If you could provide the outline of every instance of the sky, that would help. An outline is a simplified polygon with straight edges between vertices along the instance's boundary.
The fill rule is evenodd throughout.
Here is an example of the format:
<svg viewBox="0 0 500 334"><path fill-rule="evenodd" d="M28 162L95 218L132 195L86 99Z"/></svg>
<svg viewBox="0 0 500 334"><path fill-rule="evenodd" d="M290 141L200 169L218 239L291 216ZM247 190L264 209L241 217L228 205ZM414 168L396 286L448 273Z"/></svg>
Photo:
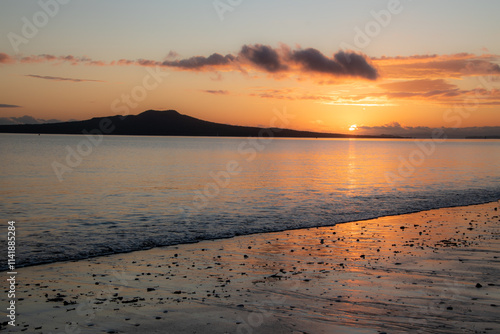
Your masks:
<svg viewBox="0 0 500 334"><path fill-rule="evenodd" d="M184 114L210 121L239 125L268 126L276 110L285 110L293 116L288 128L326 132L368 134L397 132L439 127L456 128L500 127L500 19L500 0L467 1L461 0L310 1L212 0L172 1L90 0L51 0L29 1L4 0L0 2L0 123L24 123L77 120L121 114L136 114L149 109L174 109Z"/></svg>

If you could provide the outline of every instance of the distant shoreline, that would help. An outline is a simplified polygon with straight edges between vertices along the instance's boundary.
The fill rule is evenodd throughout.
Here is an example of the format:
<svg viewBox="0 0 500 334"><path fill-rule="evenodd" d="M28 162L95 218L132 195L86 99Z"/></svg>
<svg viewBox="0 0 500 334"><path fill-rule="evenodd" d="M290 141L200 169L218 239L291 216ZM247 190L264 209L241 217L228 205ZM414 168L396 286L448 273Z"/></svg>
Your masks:
<svg viewBox="0 0 500 334"><path fill-rule="evenodd" d="M231 125L207 121L181 114L174 110L148 110L137 115L98 117L87 120L54 123L32 124L20 124L0 125L0 133L50 134L105 135L154 136L222 137L299 138L357 138L374 139L378 138L385 139L434 139L438 137L450 139L500 139L500 127L492 127L486 132L477 132L477 128L437 128L419 127L410 129L407 134L401 133L392 134L386 133L387 129L379 127L380 134L365 134L359 135L352 133L347 134L296 130L286 128L289 124L287 117L292 117L286 112L272 116L268 127L259 127ZM401 127L400 131L406 131L405 127Z"/></svg>
<svg viewBox="0 0 500 334"><path fill-rule="evenodd" d="M164 136L194 136L217 137L251 137L272 138L276 137L291 138L406 138L392 135L363 135L328 133L295 130L284 128L288 124L287 115L278 114L270 120L270 127L257 127L230 125L205 121L186 115L181 114L174 110L159 111L155 110L149 110L137 115L100 117L82 121L39 124L32 124L0 125L0 133L23 133L46 134L121 135Z"/></svg>
<svg viewBox="0 0 500 334"><path fill-rule="evenodd" d="M385 135L376 136L366 135L343 135L321 136L283 136L277 135L273 137L262 137L262 139L270 139L274 138L281 139L424 139L426 138L404 137ZM173 134L171 135L167 134L163 135L159 134L119 134L110 133L101 135L110 137L117 136L144 137L188 137L193 138L197 137L216 138L236 138L259 137L250 135L248 136L243 135L239 136L231 135L191 135ZM85 136L85 133L63 133L41 132L9 132L0 130L0 134L22 134L45 135L66 135ZM449 138L452 139L470 139L468 138ZM472 139L482 139L480 138L469 138Z"/></svg>
<svg viewBox="0 0 500 334"><path fill-rule="evenodd" d="M374 136L354 135L356 136L345 135L345 137L297 137L299 136L290 137L280 136L272 137L278 139L398 139L410 139L415 140L428 139L432 139L432 137L416 137L388 136L380 135L382 136ZM177 137L194 138L198 137L203 138L247 138L244 136L231 136L191 135L151 135L143 134L145 135L135 134L114 134L103 134L103 136L114 137L122 136L139 137ZM85 133L49 133L27 132L4 132L0 131L0 134L11 134L54 135L66 135L85 136ZM462 137L458 138L454 137L450 138L446 138L446 140L496 140L500 139L500 136L470 136L466 137Z"/></svg>

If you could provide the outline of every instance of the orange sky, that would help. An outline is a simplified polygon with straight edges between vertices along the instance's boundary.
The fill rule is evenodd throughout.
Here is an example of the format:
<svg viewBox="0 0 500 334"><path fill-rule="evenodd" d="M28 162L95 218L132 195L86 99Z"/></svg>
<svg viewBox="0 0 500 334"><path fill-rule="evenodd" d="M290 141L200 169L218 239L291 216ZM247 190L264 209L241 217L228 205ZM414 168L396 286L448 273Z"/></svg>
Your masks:
<svg viewBox="0 0 500 334"><path fill-rule="evenodd" d="M267 126L274 108L285 108L295 117L289 127L296 129L345 133L351 128L355 131L397 123L403 126L447 127L500 126L498 112L500 105L500 60L491 27L499 22L489 13L498 6L492 1L485 8L471 10L470 2L454 1L456 13L467 14L476 24L477 41L451 15L445 14L447 7L441 4L429 16L424 27L417 19L426 9L425 5L402 2L392 9L387 1L364 2L359 8L343 5L342 9L349 20L338 13L336 24L321 15L321 11L297 7L278 17L262 13L262 25L270 24L274 18L290 31L287 36L276 30L265 34L253 19L261 3L248 4L220 16L216 9L203 5L206 12L194 12L190 22L204 22L203 30L176 20L180 30L174 35L168 22L160 22L164 30L149 26L145 19L136 22L136 31L124 26L119 29L109 28L122 23L105 12L117 9L110 6L95 16L96 29L85 24L94 9L90 4L76 0L65 7L60 6L54 15L29 42L13 44L12 34L23 37L23 13L29 22L32 13L44 11L35 4L3 4L1 27L7 37L0 41L0 119L14 119L26 115L39 119L71 120L128 113L137 114L148 109L176 109L181 113L211 121L242 125ZM123 8L118 13L131 19L139 10L154 16L155 8L135 8L133 2L122 2ZM189 9L183 5L158 4L172 19ZM439 42L432 29L445 22L453 32L439 32L448 40ZM320 33L319 26L310 27L315 18L325 27L331 24L332 34ZM274 3L268 10L278 15L281 7ZM357 44L363 27L366 45ZM416 31L427 38L427 42L416 37ZM386 13L392 13L386 22L380 21ZM320 6L336 6L321 0ZM305 32L317 35L306 39ZM254 27L255 34L243 29ZM109 39L102 40L101 34L108 34ZM161 38L165 38L165 45L158 45ZM335 41L325 48L326 40ZM369 27L379 30L370 32Z"/></svg>

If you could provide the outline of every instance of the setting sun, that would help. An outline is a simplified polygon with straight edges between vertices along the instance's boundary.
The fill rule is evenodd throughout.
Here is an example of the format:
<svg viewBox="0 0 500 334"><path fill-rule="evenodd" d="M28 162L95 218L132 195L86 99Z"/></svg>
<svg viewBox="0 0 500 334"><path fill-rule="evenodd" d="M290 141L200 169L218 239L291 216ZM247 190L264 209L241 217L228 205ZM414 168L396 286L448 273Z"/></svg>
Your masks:
<svg viewBox="0 0 500 334"><path fill-rule="evenodd" d="M350 126L349 131L354 131L358 129L357 125L355 124L354 124Z"/></svg>

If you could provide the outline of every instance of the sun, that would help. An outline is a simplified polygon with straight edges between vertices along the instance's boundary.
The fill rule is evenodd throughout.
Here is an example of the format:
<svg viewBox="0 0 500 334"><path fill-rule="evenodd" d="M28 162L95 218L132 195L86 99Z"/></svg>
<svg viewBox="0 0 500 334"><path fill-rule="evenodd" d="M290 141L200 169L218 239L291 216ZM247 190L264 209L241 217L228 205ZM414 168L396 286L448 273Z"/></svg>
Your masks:
<svg viewBox="0 0 500 334"><path fill-rule="evenodd" d="M355 124L354 124L350 126L349 131L354 131L358 129L357 125Z"/></svg>

